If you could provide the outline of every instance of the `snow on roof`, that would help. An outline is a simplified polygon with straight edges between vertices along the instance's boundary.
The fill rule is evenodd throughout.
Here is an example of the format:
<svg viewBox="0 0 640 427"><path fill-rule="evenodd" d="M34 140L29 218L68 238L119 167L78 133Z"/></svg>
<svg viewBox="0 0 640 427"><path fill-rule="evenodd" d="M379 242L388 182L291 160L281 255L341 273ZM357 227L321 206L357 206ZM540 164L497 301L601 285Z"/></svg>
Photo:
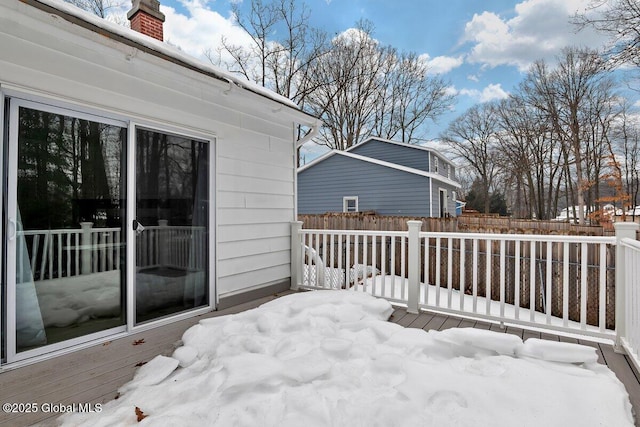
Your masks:
<svg viewBox="0 0 640 427"><path fill-rule="evenodd" d="M413 168L364 156L349 152L349 150L344 151L338 150L333 150L317 158L308 164L303 166L298 169L298 172L302 172L320 162L334 155L339 155L386 167L421 176L435 179L453 186L459 189L462 185L444 176L430 172L428 172Z"/></svg>
<svg viewBox="0 0 640 427"><path fill-rule="evenodd" d="M437 149L429 145L421 145L404 142L395 141L382 138L378 137L370 137L370 138L360 143L348 148L346 151L350 151L367 143L373 140L395 145L405 147L412 148L433 153L438 155L440 159L456 167L455 163L449 159L441 152Z"/></svg>
<svg viewBox="0 0 640 427"><path fill-rule="evenodd" d="M227 81L247 90L300 111L299 106L289 99L270 90L249 81L239 78L231 73L193 57L168 44L132 30L128 28L106 20L62 0L34 0L37 2L63 13L71 16L110 33L115 34L182 63L219 79Z"/></svg>

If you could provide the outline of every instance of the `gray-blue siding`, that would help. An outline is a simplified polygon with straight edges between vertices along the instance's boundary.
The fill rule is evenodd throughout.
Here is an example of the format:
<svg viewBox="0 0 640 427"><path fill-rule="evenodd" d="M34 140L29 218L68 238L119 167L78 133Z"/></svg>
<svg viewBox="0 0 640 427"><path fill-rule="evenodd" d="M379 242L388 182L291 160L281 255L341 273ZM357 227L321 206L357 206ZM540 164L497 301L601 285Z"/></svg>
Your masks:
<svg viewBox="0 0 640 427"><path fill-rule="evenodd" d="M298 174L298 213L303 214L321 214L327 212L341 212L343 208L343 196L358 196L359 211L375 211L381 215L429 216L430 195L429 178L336 154L299 173Z"/></svg>
<svg viewBox="0 0 640 427"><path fill-rule="evenodd" d="M447 197L446 202L447 213L451 216L456 216L455 205L456 207L455 200L452 193L455 191L457 196L459 190L457 188L442 182L435 180L433 182L433 191L432 208L433 216L436 217L440 216L440 202L439 198L441 189L446 190Z"/></svg>
<svg viewBox="0 0 640 427"><path fill-rule="evenodd" d="M409 144L402 146L373 139L363 144L357 145L349 151L352 153L384 161L428 172L429 170L429 152L421 149L411 147Z"/></svg>

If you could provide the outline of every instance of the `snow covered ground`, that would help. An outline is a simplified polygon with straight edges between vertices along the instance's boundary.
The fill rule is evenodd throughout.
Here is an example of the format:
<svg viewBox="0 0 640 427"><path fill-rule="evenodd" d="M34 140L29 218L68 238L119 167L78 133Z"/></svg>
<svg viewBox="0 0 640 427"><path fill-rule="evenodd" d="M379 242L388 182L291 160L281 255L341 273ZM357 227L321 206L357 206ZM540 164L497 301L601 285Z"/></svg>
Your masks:
<svg viewBox="0 0 640 427"><path fill-rule="evenodd" d="M108 426L119 425L198 426L202 425L235 426L592 426L632 426L631 404L623 386L606 366L598 364L595 349L579 345L529 339L524 343L516 336L475 329L459 329L437 332L406 328L386 321L393 310L389 303L364 293L348 291L313 291L283 297L246 312L203 320L185 332L182 346L170 357L159 356L140 368L131 382L122 387L120 398L105 405L101 413L71 414L58 419L65 425Z"/></svg>

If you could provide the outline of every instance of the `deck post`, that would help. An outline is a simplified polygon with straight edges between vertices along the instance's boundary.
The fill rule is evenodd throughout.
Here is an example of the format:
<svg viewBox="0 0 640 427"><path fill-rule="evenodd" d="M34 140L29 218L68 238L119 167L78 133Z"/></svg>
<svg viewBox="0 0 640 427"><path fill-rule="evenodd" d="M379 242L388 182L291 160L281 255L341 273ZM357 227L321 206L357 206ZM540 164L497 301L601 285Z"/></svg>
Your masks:
<svg viewBox="0 0 640 427"><path fill-rule="evenodd" d="M91 258L93 246L92 243L92 230L93 222L80 222L81 230L81 274L92 274L92 267Z"/></svg>
<svg viewBox="0 0 640 427"><path fill-rule="evenodd" d="M159 219L158 224L159 228L157 230L158 234L158 257L157 261L161 267L166 267L169 263L169 256L170 251L168 247L169 243L168 234L169 231L168 226L168 220L164 219Z"/></svg>
<svg viewBox="0 0 640 427"><path fill-rule="evenodd" d="M302 221L293 221L291 224L291 290L297 290L301 284L302 272L302 251L300 239L300 233L303 223Z"/></svg>
<svg viewBox="0 0 640 427"><path fill-rule="evenodd" d="M625 353L622 343L622 339L627 337L626 299L627 299L626 285L633 285L625 283L626 278L625 269L625 249L620 240L624 238L636 239L636 234L640 224L633 222L614 222L616 241L615 285L615 319L616 337L614 345L615 352L620 353Z"/></svg>
<svg viewBox="0 0 640 427"><path fill-rule="evenodd" d="M419 262L420 256L420 240L419 235L422 225L422 221L407 221L408 229L408 292L407 313L418 314L419 310L419 274L420 266Z"/></svg>

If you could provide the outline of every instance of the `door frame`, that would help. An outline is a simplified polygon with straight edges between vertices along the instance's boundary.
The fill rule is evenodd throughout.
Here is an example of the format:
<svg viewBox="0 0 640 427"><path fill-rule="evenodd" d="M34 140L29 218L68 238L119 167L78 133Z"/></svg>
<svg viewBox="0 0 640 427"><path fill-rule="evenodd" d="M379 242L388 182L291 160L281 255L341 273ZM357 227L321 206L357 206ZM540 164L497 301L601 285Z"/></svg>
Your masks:
<svg viewBox="0 0 640 427"><path fill-rule="evenodd" d="M216 213L218 204L216 186L217 154L215 136L207 135L197 131L178 128L147 121L131 120L129 123L127 153L128 159L136 159L136 132L137 128L171 134L187 138L192 138L209 144L209 200L212 201L209 211L209 275L209 304L202 307L153 320L136 325L135 319L136 301L135 283L136 247L135 233L132 226L126 227L127 239L131 244L127 245L127 266L131 266L127 272L127 290L126 294L127 316L127 331L135 333L171 323L209 312L216 309L218 301L216 284L217 280L217 217ZM136 175L135 162L131 161L127 166L127 201L127 222L129 226L136 217Z"/></svg>
<svg viewBox="0 0 640 427"><path fill-rule="evenodd" d="M215 310L219 300L217 290L217 238L218 234L217 211L218 204L217 179L218 162L216 134L195 129L162 124L152 120L144 120L134 116L99 109L94 106L66 101L0 87L0 176L4 190L0 202L0 209L4 208L6 213L0 221L0 235L2 239L0 263L4 293L4 301L0 297L0 327L6 334L2 336L5 346L5 360L0 359L0 369L5 366L17 366L51 358L63 353L86 347L115 338L173 323ZM17 146L18 106L28 106L33 109L50 112L58 112L80 118L86 118L103 123L110 123L127 128L127 138L124 149L127 157L126 180L123 190L126 196L124 236L127 242L125 254L125 325L25 351L16 354L16 306L15 279L16 241L11 242L7 234L11 213L17 213L17 163L4 169L5 159L10 159ZM130 223L135 216L135 162L136 146L135 131L138 127L200 140L209 144L209 238L208 281L209 301L206 306L135 325L135 236ZM10 106L5 108L8 99ZM13 283L10 287L10 276Z"/></svg>
<svg viewBox="0 0 640 427"><path fill-rule="evenodd" d="M440 187L438 188L439 200L439 217L443 219L448 212L448 208L447 203L448 193L447 189Z"/></svg>
<svg viewBox="0 0 640 427"><path fill-rule="evenodd" d="M126 324L62 341L45 345L18 353L16 352L17 336L16 325L17 321L16 304L16 255L17 247L16 242L18 204L17 206L18 148L19 108L23 107L55 114L61 114L100 123L114 125L127 128L127 122L102 116L53 105L19 97L13 97L9 99L8 118L8 130L7 139L4 143L3 152L6 148L7 165L6 176L2 175L6 182L6 210L7 234L4 240L5 257L6 261L4 278L6 293L6 335L5 344L6 360L8 364L64 349L126 331Z"/></svg>

